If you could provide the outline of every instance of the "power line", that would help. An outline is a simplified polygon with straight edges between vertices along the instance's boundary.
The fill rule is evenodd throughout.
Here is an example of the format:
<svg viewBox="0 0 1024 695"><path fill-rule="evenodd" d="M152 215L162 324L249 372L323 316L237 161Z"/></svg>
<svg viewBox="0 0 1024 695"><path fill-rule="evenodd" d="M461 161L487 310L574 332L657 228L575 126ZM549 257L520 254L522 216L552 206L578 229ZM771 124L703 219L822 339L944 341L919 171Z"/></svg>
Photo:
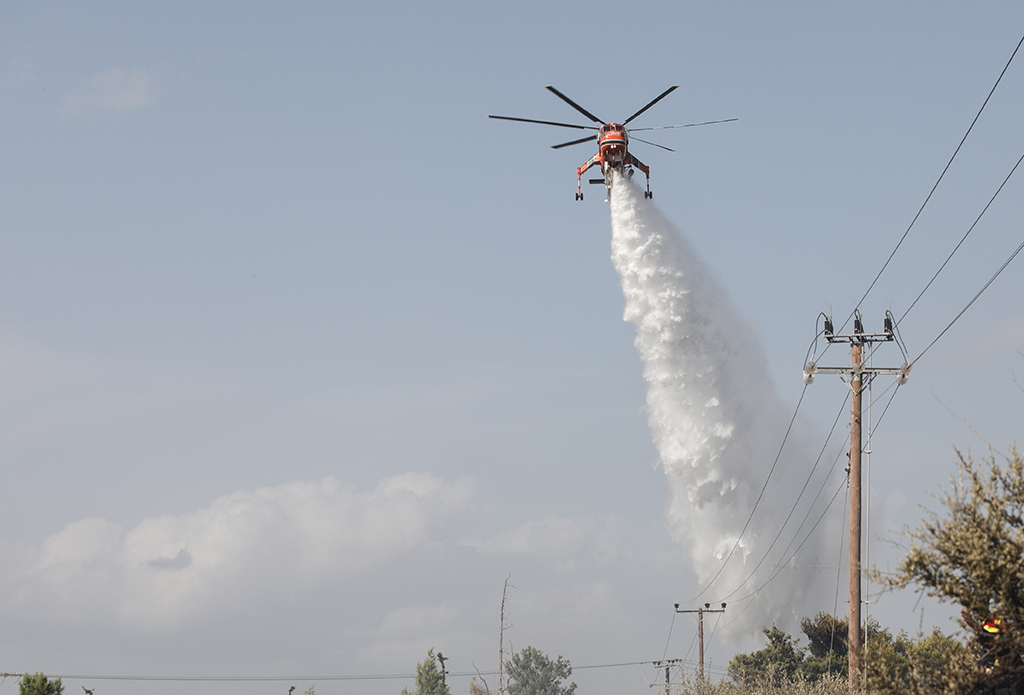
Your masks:
<svg viewBox="0 0 1024 695"><path fill-rule="evenodd" d="M980 221L1024 159L1024 155L1022 155L985 206L974 222L967 231L962 238L936 272L904 313L897 323L902 322L933 283Z"/></svg>
<svg viewBox="0 0 1024 695"><path fill-rule="evenodd" d="M1009 67L1024 41L1024 35L1020 40L970 125L965 134L906 230L899 240L891 253L855 307L840 329L842 331L854 315L875 285L916 223L928 203L967 139Z"/></svg>
<svg viewBox="0 0 1024 695"><path fill-rule="evenodd" d="M273 682L296 681L358 681L381 680L408 680L417 678L415 673L399 673L395 674L329 675L247 676L172 676L126 675L62 674L49 674L51 678L76 680L155 682ZM656 663L655 661L633 661L577 666L572 667L574 671L644 665ZM457 678L484 675L496 675L498 671L447 672L447 676ZM1 677L23 677L23 673L0 673Z"/></svg>
<svg viewBox="0 0 1024 695"><path fill-rule="evenodd" d="M719 568L715 575L701 591L687 603L695 602L708 591L724 570L734 553L748 528L783 452L784 448L792 429L808 386L805 384L781 443L763 486L743 527L728 555Z"/></svg>
<svg viewBox="0 0 1024 695"><path fill-rule="evenodd" d="M822 512L814 524L798 547L793 552L786 561L776 566L774 573L767 578L762 584L746 596L734 600L733 603L746 600L754 597L781 573L786 567L786 563L794 557L799 552L809 539L834 503L839 493L845 489L846 481L844 480L842 485L838 488L829 503ZM738 613L729 624L735 621L739 616Z"/></svg>
<svg viewBox="0 0 1024 695"><path fill-rule="evenodd" d="M780 538L785 528L795 512L805 492L813 477L831 438L845 409L846 400L845 398L843 404L838 413L831 429L820 451L804 484L791 509L772 542L767 549L761 559L746 578L728 595L721 597L721 600L728 599L740 590L754 575L768 557L771 551ZM807 517L805 514L804 520L794 533L794 539L798 536ZM789 549L788 545L783 554Z"/></svg>
<svg viewBox="0 0 1024 695"><path fill-rule="evenodd" d="M916 363L956 322L973 304L987 289L1020 252L1024 247L1024 241L1013 252L993 275L965 306L925 349L913 360L912 364Z"/></svg>
<svg viewBox="0 0 1024 695"><path fill-rule="evenodd" d="M667 656L667 654L671 640L672 632L674 624L676 614L677 613L673 612L665 648L663 656L663 661Z"/></svg>

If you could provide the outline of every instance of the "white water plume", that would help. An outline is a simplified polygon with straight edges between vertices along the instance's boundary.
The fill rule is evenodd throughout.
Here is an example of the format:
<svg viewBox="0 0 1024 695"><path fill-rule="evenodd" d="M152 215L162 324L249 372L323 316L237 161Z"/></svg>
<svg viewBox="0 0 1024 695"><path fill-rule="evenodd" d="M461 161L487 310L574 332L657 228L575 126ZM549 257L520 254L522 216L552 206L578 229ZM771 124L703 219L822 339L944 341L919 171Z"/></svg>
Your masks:
<svg viewBox="0 0 1024 695"><path fill-rule="evenodd" d="M789 441L748 529L743 530L777 454L791 416L780 403L766 374L766 360L750 326L735 312L723 290L677 232L631 182L617 176L611 193L612 261L620 277L626 301L624 319L637 325L636 345L643 362L649 424L671 492L667 514L676 538L688 547L700 587L710 587L699 602L744 598L760 587L789 555L781 556L805 512L806 498L768 560L754 573L795 502L800 486L810 470L807 456L793 453L797 444ZM751 600L731 607L721 625L732 624L731 632L769 625L832 609L835 575L812 575L785 569ZM824 560L812 537L795 564L820 566L837 562L834 551Z"/></svg>

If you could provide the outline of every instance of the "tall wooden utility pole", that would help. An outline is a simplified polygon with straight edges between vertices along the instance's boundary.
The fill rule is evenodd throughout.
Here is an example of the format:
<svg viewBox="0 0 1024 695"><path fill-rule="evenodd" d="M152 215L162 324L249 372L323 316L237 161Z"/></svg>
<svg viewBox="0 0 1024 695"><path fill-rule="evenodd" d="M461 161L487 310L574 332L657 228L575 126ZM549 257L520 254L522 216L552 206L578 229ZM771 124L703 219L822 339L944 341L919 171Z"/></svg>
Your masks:
<svg viewBox="0 0 1024 695"><path fill-rule="evenodd" d="M698 617L699 666L699 682L704 683L704 665L705 661L704 648L703 618L705 613L724 613L726 608L726 603L721 603L721 609L710 609L710 603L705 603L703 607L697 609L685 610L679 610L679 604L674 604L676 613L696 613Z"/></svg>
<svg viewBox="0 0 1024 695"><path fill-rule="evenodd" d="M862 496L861 482L862 476L861 458L862 448L862 429L861 425L863 381L862 360L863 343L851 342L851 369L850 373L851 403L850 461L849 485L850 489L849 562L849 602L848 635L849 680L851 693L855 692L855 685L860 681L861 610L862 602L861 598Z"/></svg>
<svg viewBox="0 0 1024 695"><path fill-rule="evenodd" d="M835 335L830 317L825 320L824 336L829 343L851 343L851 366L847 368L818 367L813 360L804 367L804 382L810 385L816 373L839 374L848 376L851 390L851 415L849 484L850 489L849 556L849 607L848 630L849 687L851 695L861 692L861 610L862 490L862 397L865 384L878 374L896 375L899 384L905 384L912 366L906 362L900 368L878 368L864 365L864 347L874 343L894 340L892 316L887 312L884 333L865 334L860 313L855 311L854 334Z"/></svg>

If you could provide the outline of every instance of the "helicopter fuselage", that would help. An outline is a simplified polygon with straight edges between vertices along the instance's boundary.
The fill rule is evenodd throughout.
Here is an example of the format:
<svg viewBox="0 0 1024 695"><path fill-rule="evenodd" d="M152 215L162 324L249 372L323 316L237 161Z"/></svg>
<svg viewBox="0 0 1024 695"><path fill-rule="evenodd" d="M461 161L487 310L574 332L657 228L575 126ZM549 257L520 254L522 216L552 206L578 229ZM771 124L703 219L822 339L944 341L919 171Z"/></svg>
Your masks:
<svg viewBox="0 0 1024 695"><path fill-rule="evenodd" d="M642 171L649 177L649 168L630 154L628 150L628 132L623 124L610 123L602 126L598 129L597 139L599 147L598 152L589 160L577 169L578 181L577 199L582 200L582 191L579 185L582 176L586 171L595 166L600 166L603 176L603 180L609 196L613 180L612 172L617 170L622 175L631 177L634 166ZM602 183L600 179L592 179L590 183ZM649 187L644 197L650 197Z"/></svg>

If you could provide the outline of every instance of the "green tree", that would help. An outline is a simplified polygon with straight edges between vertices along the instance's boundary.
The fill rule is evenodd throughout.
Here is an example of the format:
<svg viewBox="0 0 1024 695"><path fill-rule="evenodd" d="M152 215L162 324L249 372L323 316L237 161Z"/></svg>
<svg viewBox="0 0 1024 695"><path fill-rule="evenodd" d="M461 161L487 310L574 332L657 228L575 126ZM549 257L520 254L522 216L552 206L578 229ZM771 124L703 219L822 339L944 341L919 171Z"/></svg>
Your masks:
<svg viewBox="0 0 1024 695"><path fill-rule="evenodd" d="M809 640L807 650L811 653L805 659L799 670L800 674L811 682L817 682L826 674L833 674L844 677L848 674L848 622L846 618L841 619L825 612L819 612L812 618L803 617L800 627Z"/></svg>
<svg viewBox="0 0 1024 695"><path fill-rule="evenodd" d="M873 664L876 669L883 669L892 675L903 686L911 676L911 671L909 663L909 656L914 647L914 643L905 632L901 631L894 637L889 629L883 628L873 618L868 620L864 630L866 641L863 662L867 664Z"/></svg>
<svg viewBox="0 0 1024 695"><path fill-rule="evenodd" d="M768 639L768 644L764 649L748 654L736 654L728 665L728 673L732 679L746 686L765 685L776 687L791 680L803 663L805 658L804 651L798 647L792 636L773 625L770 629L766 628L762 630Z"/></svg>
<svg viewBox="0 0 1024 695"><path fill-rule="evenodd" d="M412 694L407 689L403 688L402 695L451 695L450 689L446 684L442 669L438 666L437 657L431 647L427 654L427 659L417 664L416 689Z"/></svg>
<svg viewBox="0 0 1024 695"><path fill-rule="evenodd" d="M848 672L847 621L820 611L814 618L804 618L801 622L802 629L809 641L807 648L799 647L798 640L774 626L763 631L768 639L767 647L749 654L737 654L729 663L729 674L734 682L747 687L783 688L787 685L802 682L809 684L831 683L838 679L844 679ZM911 658L918 652L932 663L940 663L948 657L950 639L937 630L917 644L903 632L894 635L872 618L868 621L862 634L866 640L865 660L876 665L876 670L888 673L893 681L901 683L912 677Z"/></svg>
<svg viewBox="0 0 1024 695"><path fill-rule="evenodd" d="M61 679L49 680L43 673L38 673L34 675L25 674L19 682L19 695L61 695L64 691Z"/></svg>
<svg viewBox="0 0 1024 695"><path fill-rule="evenodd" d="M571 663L560 655L553 661L538 649L529 646L513 656L505 665L509 680L507 691L508 695L574 695L577 684L562 685L563 681L572 675Z"/></svg>
<svg viewBox="0 0 1024 695"><path fill-rule="evenodd" d="M958 467L949 488L937 497L946 510L941 514L928 510L922 526L910 534L911 543L894 576L875 578L894 587L913 585L930 596L961 605L968 616L981 621L994 613L1016 628L998 636L994 649L1008 655L1024 653L1024 552L1024 462L1014 446L1001 466L992 455L978 462L958 452ZM1024 681L1024 667L1019 658L1003 658L983 667L978 661L982 648L973 632L968 639L968 649L957 651L939 639L910 653L909 668L914 677L904 684L889 671L874 673L875 685L881 692L967 692L1005 688ZM936 657L935 650L947 654L944 660Z"/></svg>
<svg viewBox="0 0 1024 695"><path fill-rule="evenodd" d="M844 657L848 654L847 640L848 634L848 623L846 618L841 619L825 612L821 611L812 618L804 617L801 622L801 629L809 640L808 649L814 657L827 657L830 652L836 655Z"/></svg>

